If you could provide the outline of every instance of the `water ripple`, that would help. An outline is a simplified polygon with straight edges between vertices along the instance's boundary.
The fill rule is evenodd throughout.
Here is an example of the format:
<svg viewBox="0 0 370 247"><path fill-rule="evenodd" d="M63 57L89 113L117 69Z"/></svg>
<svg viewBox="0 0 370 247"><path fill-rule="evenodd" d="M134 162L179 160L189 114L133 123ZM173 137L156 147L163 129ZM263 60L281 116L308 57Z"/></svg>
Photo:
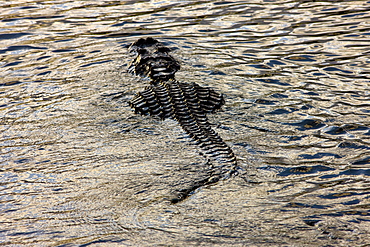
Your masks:
<svg viewBox="0 0 370 247"><path fill-rule="evenodd" d="M289 1L79 1L60 0L56 1L15 1L0 3L0 148L0 209L2 213L0 240L5 245L46 245L50 246L91 245L185 245L242 246L246 245L359 246L370 243L369 209L370 144L369 99L370 77L369 40L370 30L368 22L370 10L368 1L327 2ZM199 190L182 204L172 205L166 199L171 191L205 175L204 160L184 138L182 131L173 120L161 121L134 115L126 102L148 82L125 73L129 59L126 47L137 38L153 36L173 48L173 54L181 63L182 68L177 75L178 81L193 82L212 87L224 94L227 102L223 110L210 118L216 130L235 151L244 170L236 178Z"/></svg>

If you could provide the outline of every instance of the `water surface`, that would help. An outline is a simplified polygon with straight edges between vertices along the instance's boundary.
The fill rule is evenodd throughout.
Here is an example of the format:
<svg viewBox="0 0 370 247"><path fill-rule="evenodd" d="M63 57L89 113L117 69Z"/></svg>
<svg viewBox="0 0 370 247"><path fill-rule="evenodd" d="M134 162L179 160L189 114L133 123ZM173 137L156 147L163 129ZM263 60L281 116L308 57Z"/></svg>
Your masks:
<svg viewBox="0 0 370 247"><path fill-rule="evenodd" d="M4 1L0 6L0 129L1 133L0 198L0 245L11 246L363 246L370 242L370 36L370 1L316 1L41 1ZM173 205L166 199L173 190L205 175L205 161L174 120L163 121L133 114L127 103L135 93L142 90L148 82L127 73L126 69L130 59L125 48L139 37L155 37L174 49L173 55L181 62L182 68L177 74L178 80L212 87L225 95L226 104L222 111L209 117L214 128L233 149L244 172L236 177L199 190L187 200Z"/></svg>

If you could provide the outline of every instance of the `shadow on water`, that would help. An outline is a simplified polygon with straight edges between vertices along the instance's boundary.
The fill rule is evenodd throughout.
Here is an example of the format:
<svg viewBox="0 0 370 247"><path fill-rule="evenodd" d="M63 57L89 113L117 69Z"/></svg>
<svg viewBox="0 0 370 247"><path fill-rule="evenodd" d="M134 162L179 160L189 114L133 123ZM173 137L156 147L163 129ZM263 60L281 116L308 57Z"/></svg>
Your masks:
<svg viewBox="0 0 370 247"><path fill-rule="evenodd" d="M370 241L370 144L369 99L370 77L369 41L370 29L368 25L370 1L343 2L225 1L27 1L13 1L0 3L0 122L1 141L0 192L0 244L6 246L159 246L278 246L366 246ZM226 104L222 111L210 117L213 127L234 150L244 171L238 176L198 190L189 199L173 205L166 199L174 190L204 176L206 170L203 159L174 120L164 121L134 114L126 102L148 82L128 74L125 70L130 59L126 47L138 38L152 36L174 48L173 54L181 63L182 68L177 75L178 80L212 87L226 96Z"/></svg>

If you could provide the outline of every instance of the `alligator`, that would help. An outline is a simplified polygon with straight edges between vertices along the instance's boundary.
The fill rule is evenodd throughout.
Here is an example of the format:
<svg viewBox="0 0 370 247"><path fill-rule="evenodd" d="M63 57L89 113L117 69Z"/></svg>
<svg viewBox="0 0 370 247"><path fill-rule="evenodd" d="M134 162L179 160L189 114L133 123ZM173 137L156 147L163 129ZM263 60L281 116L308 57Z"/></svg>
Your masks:
<svg viewBox="0 0 370 247"><path fill-rule="evenodd" d="M128 71L133 74L149 79L149 84L143 91L138 93L129 101L129 105L134 109L135 113L157 117L163 120L169 118L176 120L181 127L200 149L202 153L207 159L206 164L209 164L210 168L206 178L198 181L194 181L191 186L177 191L170 202L176 203L185 199L197 189L203 186L215 183L222 179L225 179L237 174L237 160L232 150L211 127L206 115L208 113L213 113L221 108L225 103L223 95L208 87L204 87L194 83L188 83L178 82L175 78L175 74L180 68L180 63L168 53L172 50L155 39L150 37L145 39L141 38L128 47L130 54L134 57L133 61L129 64Z"/></svg>

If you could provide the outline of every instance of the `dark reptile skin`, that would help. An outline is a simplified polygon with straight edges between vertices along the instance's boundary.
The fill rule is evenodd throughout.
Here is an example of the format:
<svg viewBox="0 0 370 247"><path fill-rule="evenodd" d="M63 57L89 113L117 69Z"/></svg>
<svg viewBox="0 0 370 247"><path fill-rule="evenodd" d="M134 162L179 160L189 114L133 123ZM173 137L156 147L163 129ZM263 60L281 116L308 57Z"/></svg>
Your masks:
<svg viewBox="0 0 370 247"><path fill-rule="evenodd" d="M203 87L193 83L182 83L175 80L175 74L180 68L179 64L169 53L170 49L166 47L156 40L152 38L140 39L132 44L129 48L129 52L135 57L129 67L129 71L134 74L150 78L150 85L145 87L144 91L137 93L129 103L136 113L158 117L162 119L171 118L177 120L182 128L195 142L199 146L203 153L210 161L212 168L209 173L209 176L203 180L195 181L190 187L179 190L175 198L170 199L175 203L184 199L197 188L209 184L215 183L221 179L228 178L236 172L237 163L235 155L231 149L211 127L206 116L207 113L212 113L221 108L225 102L222 94L217 93L212 89L208 87Z"/></svg>

